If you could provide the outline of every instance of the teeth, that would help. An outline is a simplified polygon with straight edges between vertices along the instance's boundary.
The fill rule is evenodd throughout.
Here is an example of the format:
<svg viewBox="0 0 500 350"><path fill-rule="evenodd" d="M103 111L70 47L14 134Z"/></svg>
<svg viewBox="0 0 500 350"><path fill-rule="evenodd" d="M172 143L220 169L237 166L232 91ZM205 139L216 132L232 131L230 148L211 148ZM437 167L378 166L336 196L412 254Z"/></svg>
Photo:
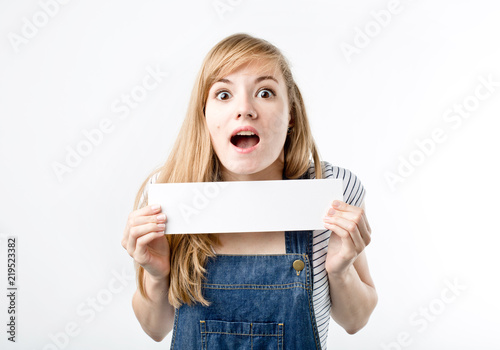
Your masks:
<svg viewBox="0 0 500 350"><path fill-rule="evenodd" d="M239 132L235 135L247 136L256 135L253 132L249 131L241 131Z"/></svg>

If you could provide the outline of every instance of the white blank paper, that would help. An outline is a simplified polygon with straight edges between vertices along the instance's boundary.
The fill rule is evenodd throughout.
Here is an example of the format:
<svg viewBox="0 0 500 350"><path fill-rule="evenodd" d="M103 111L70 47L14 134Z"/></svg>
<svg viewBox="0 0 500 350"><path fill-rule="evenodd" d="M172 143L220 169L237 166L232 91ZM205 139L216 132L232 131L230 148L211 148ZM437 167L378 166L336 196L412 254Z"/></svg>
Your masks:
<svg viewBox="0 0 500 350"><path fill-rule="evenodd" d="M246 181L152 184L149 191L148 198L148 204L161 204L162 212L167 215L166 234L194 233L252 232L269 231L290 231L324 229L322 218L327 212L332 202L336 199L343 201L343 188L342 179L302 179L298 180Z"/></svg>

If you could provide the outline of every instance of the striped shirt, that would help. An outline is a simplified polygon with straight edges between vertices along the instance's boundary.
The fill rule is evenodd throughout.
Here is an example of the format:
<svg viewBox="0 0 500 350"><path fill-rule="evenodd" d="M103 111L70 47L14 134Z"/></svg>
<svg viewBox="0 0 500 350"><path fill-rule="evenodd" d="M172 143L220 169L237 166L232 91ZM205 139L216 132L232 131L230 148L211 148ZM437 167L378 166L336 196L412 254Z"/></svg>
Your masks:
<svg viewBox="0 0 500 350"><path fill-rule="evenodd" d="M327 340L331 305L328 280L325 266L328 244L331 232L330 230L313 230L313 251L312 258L313 280L313 306L322 350L327 349ZM348 204L360 207L363 201L366 192L362 184L355 174L347 169L335 166L325 161L321 161L323 174L323 178L339 178L343 179L343 201ZM308 170L301 178L308 179L316 179L315 173L314 164L312 161ZM157 172L149 181L145 188L141 198L141 203L144 201L145 195L149 189L149 185L155 183L159 174Z"/></svg>

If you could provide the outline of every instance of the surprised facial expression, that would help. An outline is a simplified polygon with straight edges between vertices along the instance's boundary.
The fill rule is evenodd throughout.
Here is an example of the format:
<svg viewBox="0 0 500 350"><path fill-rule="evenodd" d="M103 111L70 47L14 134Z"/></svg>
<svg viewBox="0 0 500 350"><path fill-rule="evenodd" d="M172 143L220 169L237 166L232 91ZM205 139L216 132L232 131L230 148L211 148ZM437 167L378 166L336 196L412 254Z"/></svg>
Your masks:
<svg viewBox="0 0 500 350"><path fill-rule="evenodd" d="M205 116L214 149L222 165L222 171L234 175L248 175L264 171L270 167L274 167L283 162L283 150L290 118L287 91L281 72L277 70L264 69L261 62L256 61L241 67L213 84L210 88L205 108Z"/></svg>

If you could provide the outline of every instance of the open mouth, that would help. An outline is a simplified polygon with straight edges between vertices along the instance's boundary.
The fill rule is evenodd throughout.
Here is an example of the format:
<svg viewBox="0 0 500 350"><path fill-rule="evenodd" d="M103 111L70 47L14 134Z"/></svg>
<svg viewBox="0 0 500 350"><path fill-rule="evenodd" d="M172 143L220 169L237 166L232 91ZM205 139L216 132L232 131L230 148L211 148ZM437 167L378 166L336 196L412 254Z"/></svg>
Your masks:
<svg viewBox="0 0 500 350"><path fill-rule="evenodd" d="M235 146L242 149L246 149L251 148L257 145L260 141L260 137L251 131L241 131L231 137L231 143Z"/></svg>

